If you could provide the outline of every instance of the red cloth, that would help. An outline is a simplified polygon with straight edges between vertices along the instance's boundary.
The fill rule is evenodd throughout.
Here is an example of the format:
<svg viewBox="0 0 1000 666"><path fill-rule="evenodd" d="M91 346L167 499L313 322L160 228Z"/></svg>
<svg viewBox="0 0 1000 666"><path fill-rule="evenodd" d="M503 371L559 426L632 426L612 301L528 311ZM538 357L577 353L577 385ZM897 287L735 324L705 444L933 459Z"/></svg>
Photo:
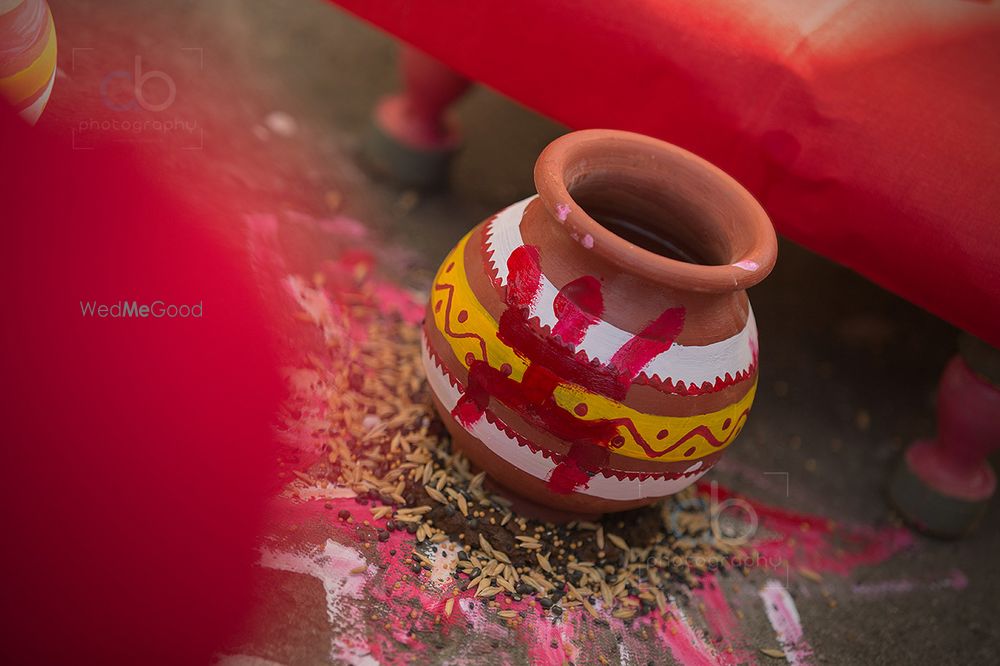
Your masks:
<svg viewBox="0 0 1000 666"><path fill-rule="evenodd" d="M1000 166L1000 3L966 0L892 0L807 3L790 0L633 0L627 3L507 0L503 2L428 0L337 0L338 4L425 51L464 74L574 128L601 127L627 129L663 138L704 156L736 177L760 199L782 234L856 271L995 345L1000 347L1000 188L995 183Z"/></svg>
<svg viewBox="0 0 1000 666"><path fill-rule="evenodd" d="M4 618L3 663L100 664L208 664L241 625L251 601L257 539L276 470L273 423L281 395L277 340L247 258L216 230L226 201L202 196L194 206L176 195L191 183L118 143L93 150L75 150L68 129L45 123L32 129L0 102L0 181L3 185L0 213L4 232L0 256L4 316L0 368L6 387L0 405L0 503L5 547L0 555L0 617ZM122 313L131 301L148 309L143 317ZM169 307L196 305L199 314L177 316Z"/></svg>

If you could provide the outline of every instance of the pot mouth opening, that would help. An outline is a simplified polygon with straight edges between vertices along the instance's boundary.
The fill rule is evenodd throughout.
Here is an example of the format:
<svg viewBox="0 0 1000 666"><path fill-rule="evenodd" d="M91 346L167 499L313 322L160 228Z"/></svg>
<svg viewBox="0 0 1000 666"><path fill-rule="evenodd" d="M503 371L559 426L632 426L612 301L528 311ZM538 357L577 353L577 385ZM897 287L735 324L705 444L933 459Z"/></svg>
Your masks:
<svg viewBox="0 0 1000 666"><path fill-rule="evenodd" d="M552 142L541 154L535 166L535 182L541 199L555 222L563 224L584 247L628 271L650 279L697 291L722 292L744 289L764 279L774 265L777 249L773 227L760 205L741 185L715 166L676 146L639 134L608 130L585 130L568 134Z"/></svg>

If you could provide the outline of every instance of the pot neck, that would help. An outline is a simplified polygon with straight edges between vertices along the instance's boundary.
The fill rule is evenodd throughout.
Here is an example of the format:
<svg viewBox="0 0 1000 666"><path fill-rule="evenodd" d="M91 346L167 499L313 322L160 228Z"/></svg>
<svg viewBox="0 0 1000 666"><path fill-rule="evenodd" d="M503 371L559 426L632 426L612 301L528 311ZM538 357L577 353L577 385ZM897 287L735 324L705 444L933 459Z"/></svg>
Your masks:
<svg viewBox="0 0 1000 666"><path fill-rule="evenodd" d="M722 293L743 290L763 280L775 264L777 245L773 228L764 210L742 186L715 166L676 146L638 134L608 130L585 130L568 134L552 142L538 158L534 173L536 188L549 217L577 242L606 261L645 280L688 291Z"/></svg>

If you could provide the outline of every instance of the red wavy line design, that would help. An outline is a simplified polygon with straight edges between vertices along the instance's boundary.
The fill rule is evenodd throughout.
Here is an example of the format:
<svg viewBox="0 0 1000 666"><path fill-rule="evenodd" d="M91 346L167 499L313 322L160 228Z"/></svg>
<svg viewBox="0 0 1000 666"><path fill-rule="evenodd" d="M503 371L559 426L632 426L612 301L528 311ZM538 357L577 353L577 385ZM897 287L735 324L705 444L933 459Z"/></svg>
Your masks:
<svg viewBox="0 0 1000 666"><path fill-rule="evenodd" d="M451 311L453 303L455 285L438 283L434 287L435 291L448 291L445 307L444 320L444 331L448 336L458 339L472 338L478 341L482 355L482 360L488 363L488 354L484 338L474 332L459 333L451 330Z"/></svg>
<svg viewBox="0 0 1000 666"><path fill-rule="evenodd" d="M742 412L733 425L731 430L724 440L720 440L714 436L709 427L703 424L695 427L686 433L671 446L666 449L663 453L667 453L676 449L688 441L699 436L703 438L708 444L714 448L719 448L724 446L730 442L736 432L738 432L743 423L747 420L750 409L749 407Z"/></svg>

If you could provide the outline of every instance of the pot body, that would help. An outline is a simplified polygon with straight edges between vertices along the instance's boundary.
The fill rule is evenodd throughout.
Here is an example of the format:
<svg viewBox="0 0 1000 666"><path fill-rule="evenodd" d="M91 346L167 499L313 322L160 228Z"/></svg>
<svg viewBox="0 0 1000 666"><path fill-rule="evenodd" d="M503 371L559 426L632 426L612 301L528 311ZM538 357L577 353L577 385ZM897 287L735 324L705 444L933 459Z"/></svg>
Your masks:
<svg viewBox="0 0 1000 666"><path fill-rule="evenodd" d="M545 192L504 209L469 232L443 261L433 283L424 326L423 359L437 409L457 445L500 486L536 504L581 516L633 508L682 490L707 473L745 425L756 390L758 359L757 329L744 289L706 290L662 280L622 263L596 245L620 241L604 230L594 239L563 219L578 206L569 196L563 201L545 201ZM636 266L649 253L635 250Z"/></svg>

